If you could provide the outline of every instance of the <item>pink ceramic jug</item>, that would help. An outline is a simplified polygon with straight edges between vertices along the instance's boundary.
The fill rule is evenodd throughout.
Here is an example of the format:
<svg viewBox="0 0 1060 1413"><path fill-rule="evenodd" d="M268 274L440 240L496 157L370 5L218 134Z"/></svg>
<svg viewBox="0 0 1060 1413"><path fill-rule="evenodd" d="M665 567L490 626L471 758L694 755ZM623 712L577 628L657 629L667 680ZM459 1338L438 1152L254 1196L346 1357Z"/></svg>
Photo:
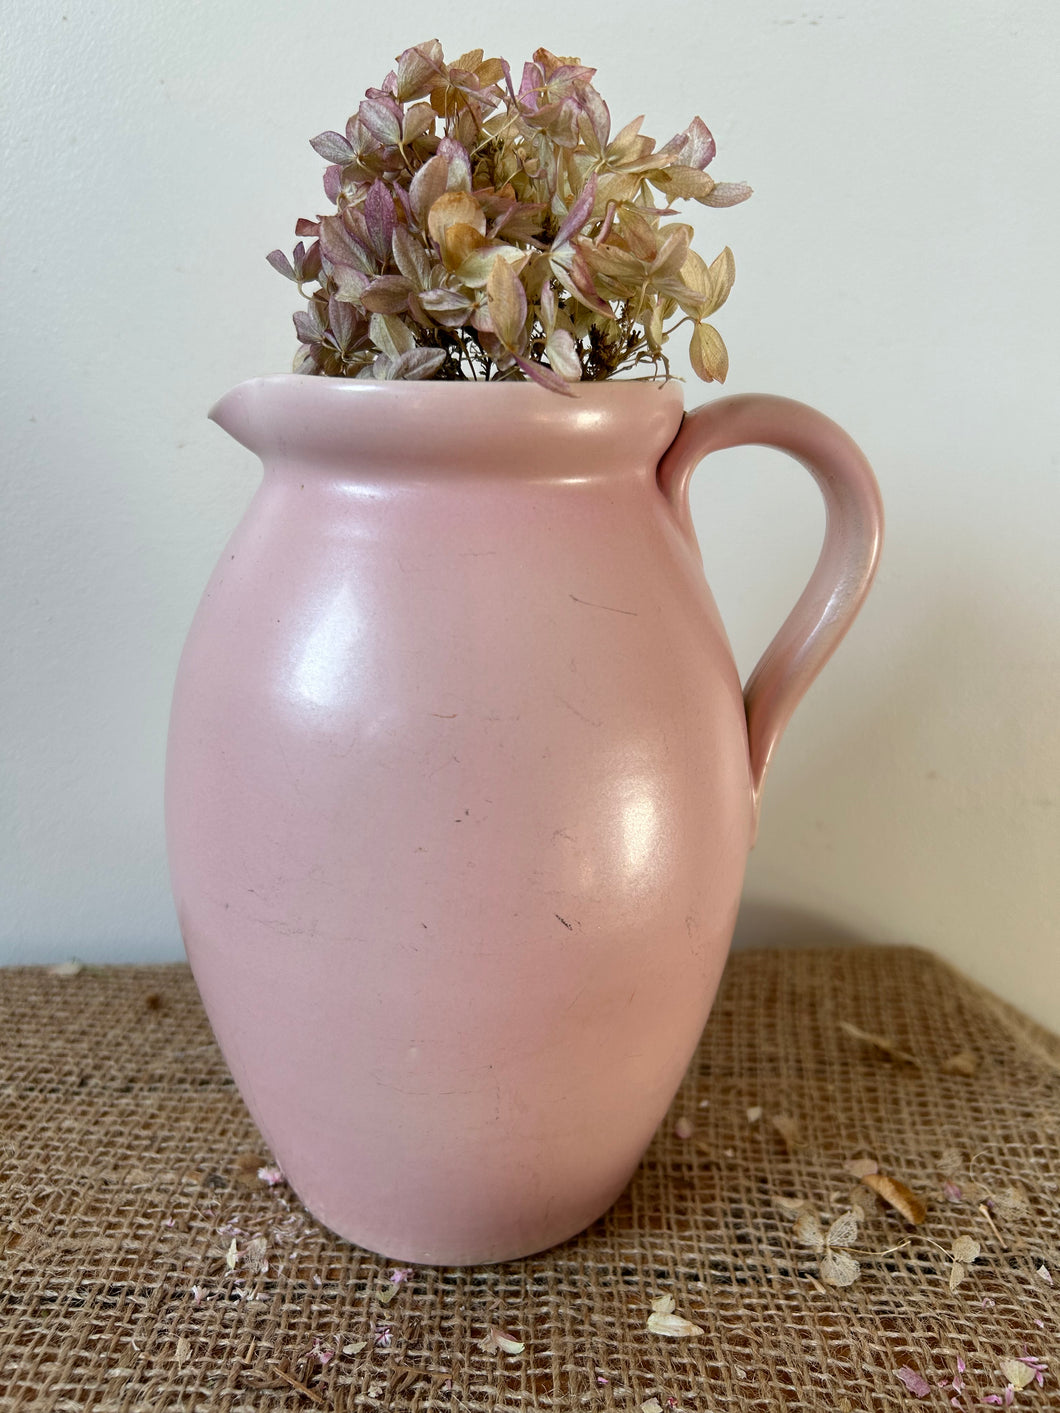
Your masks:
<svg viewBox="0 0 1060 1413"><path fill-rule="evenodd" d="M167 833L174 895L190 961L224 1056L263 1136L306 1206L335 1233L401 1261L468 1264L517 1258L571 1237L604 1212L626 1185L675 1093L707 1017L729 946L765 768L793 708L851 623L873 576L882 529L878 490L866 460L840 428L804 405L759 395L725 398L684 416L678 382L580 384L568 400L530 384L355 381L288 375L251 380L223 397L210 416L264 461L264 480L217 566L191 628L175 685L167 767ZM828 509L824 550L806 591L743 690L705 578L687 508L688 474L707 451L743 443L768 443L800 459L819 482Z"/></svg>

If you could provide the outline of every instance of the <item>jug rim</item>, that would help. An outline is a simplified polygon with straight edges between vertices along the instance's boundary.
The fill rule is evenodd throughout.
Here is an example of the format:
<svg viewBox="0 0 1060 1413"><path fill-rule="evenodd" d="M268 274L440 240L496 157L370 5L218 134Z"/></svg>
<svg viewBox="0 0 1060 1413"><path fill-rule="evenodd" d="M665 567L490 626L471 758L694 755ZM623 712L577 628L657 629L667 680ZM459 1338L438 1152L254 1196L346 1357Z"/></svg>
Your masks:
<svg viewBox="0 0 1060 1413"><path fill-rule="evenodd" d="M252 378L235 386L212 406L207 416L267 463L303 454L318 462L347 461L354 446L362 464L380 459L392 467L452 455L465 458L471 448L487 460L515 469L518 463L573 457L599 463L650 462L652 469L672 441L684 416L684 388L680 379L618 379L574 384L569 398L529 382L408 380L378 381L285 373Z"/></svg>

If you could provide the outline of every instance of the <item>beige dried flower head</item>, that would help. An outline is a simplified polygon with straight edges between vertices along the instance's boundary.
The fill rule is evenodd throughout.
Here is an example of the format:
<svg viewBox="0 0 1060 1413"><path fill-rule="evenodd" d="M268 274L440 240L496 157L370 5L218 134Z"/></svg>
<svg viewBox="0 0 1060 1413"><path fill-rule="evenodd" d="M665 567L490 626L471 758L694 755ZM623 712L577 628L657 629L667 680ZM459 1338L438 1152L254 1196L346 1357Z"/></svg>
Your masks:
<svg viewBox="0 0 1060 1413"><path fill-rule="evenodd" d="M656 377L669 372L663 345L679 326L689 326L691 362L699 378L724 381L728 360L723 341L709 320L727 299L736 270L728 247L709 264L690 249L692 227L672 220L674 199L722 208L746 200L750 187L716 182L705 172L715 153L714 139L699 117L662 147L641 133L639 116L613 135L609 109L591 82L596 70L538 48L516 84L509 63L473 50L448 63L437 39L406 49L379 88L370 88L342 133L322 132L311 144L328 163L323 187L336 212L296 223L297 245L290 259L277 249L267 259L309 299L294 320L300 342L295 371L334 376L385 379L530 379L561 393L571 384L648 366Z"/></svg>
<svg viewBox="0 0 1060 1413"><path fill-rule="evenodd" d="M951 1245L951 1252L953 1259L949 1279L949 1289L954 1292L968 1273L971 1266L978 1258L981 1252L980 1244L972 1237L963 1234L954 1239Z"/></svg>
<svg viewBox="0 0 1060 1413"><path fill-rule="evenodd" d="M856 1215L851 1211L841 1214L826 1230L822 1228L816 1213L805 1209L797 1218L793 1228L793 1236L798 1243L812 1248L819 1255L819 1274L822 1281L828 1285L843 1287L853 1284L860 1274L860 1263L843 1248L852 1246L857 1239L858 1223Z"/></svg>

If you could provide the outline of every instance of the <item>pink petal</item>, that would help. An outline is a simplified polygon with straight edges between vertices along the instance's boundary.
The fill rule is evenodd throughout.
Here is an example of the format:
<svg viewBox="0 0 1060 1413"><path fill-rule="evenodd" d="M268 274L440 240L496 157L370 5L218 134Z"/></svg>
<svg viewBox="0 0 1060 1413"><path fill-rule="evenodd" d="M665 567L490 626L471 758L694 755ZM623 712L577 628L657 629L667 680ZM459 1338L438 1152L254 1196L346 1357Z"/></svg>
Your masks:
<svg viewBox="0 0 1060 1413"><path fill-rule="evenodd" d="M897 1371L897 1376L916 1397L921 1398L926 1397L931 1391L931 1387L928 1381L919 1373L908 1366L903 1365Z"/></svg>

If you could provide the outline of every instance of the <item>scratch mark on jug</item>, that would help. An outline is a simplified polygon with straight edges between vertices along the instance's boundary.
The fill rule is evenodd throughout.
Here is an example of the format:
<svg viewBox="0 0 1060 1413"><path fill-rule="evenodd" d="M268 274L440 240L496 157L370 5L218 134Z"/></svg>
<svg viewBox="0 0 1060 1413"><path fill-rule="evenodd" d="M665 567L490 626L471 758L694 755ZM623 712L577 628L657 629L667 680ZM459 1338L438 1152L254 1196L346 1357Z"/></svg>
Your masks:
<svg viewBox="0 0 1060 1413"><path fill-rule="evenodd" d="M573 925L556 912L554 915L568 931L573 931Z"/></svg>
<svg viewBox="0 0 1060 1413"><path fill-rule="evenodd" d="M587 723L596 727L601 727L603 723L602 719L592 718L581 711L566 699L557 694L557 699L574 714Z"/></svg>
<svg viewBox="0 0 1060 1413"><path fill-rule="evenodd" d="M584 600L573 594L568 595L575 602L587 606L598 608L628 616L639 616L636 610L634 611Z"/></svg>
<svg viewBox="0 0 1060 1413"><path fill-rule="evenodd" d="M452 763L460 763L459 757L451 755L448 760L443 762L434 769L428 773L428 778L432 778L438 773Z"/></svg>

